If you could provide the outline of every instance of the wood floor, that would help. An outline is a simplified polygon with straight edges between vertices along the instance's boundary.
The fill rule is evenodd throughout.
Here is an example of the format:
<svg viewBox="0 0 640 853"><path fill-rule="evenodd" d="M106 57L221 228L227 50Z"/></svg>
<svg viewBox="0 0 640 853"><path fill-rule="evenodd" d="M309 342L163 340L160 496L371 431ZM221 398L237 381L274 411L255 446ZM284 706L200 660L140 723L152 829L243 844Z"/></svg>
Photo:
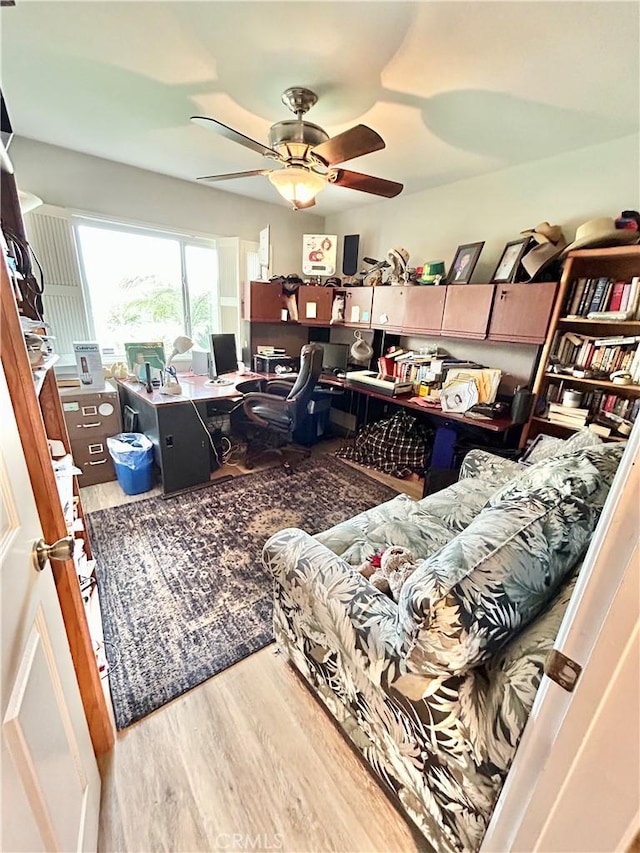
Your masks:
<svg viewBox="0 0 640 853"><path fill-rule="evenodd" d="M114 751L101 762L103 785L99 843L100 851L240 851L419 851L428 847L400 816L324 712L272 645L217 675L119 734ZM154 493L127 499L115 483L82 489L85 512L148 496ZM421 493L421 483L380 476L376 477L417 498ZM336 444L324 443L317 452L332 450Z"/></svg>

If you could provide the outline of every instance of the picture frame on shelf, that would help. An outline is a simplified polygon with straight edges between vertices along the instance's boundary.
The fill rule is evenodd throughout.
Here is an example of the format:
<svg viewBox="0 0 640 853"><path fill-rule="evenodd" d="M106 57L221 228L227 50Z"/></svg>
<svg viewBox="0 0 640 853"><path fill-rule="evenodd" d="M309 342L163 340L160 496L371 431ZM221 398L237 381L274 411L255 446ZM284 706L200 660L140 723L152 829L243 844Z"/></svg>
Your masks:
<svg viewBox="0 0 640 853"><path fill-rule="evenodd" d="M446 280L446 284L464 284L469 283L483 247L484 241L465 244L458 246Z"/></svg>
<svg viewBox="0 0 640 853"><path fill-rule="evenodd" d="M515 279L522 258L530 242L531 238L527 236L507 243L504 248L495 270L491 279L491 283L512 283Z"/></svg>

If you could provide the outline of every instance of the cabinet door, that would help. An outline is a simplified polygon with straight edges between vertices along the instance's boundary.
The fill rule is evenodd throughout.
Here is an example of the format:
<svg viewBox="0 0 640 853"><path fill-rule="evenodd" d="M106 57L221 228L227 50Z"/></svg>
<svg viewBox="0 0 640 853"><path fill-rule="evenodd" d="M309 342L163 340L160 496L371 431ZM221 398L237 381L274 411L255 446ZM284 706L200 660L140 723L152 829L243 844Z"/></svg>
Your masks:
<svg viewBox="0 0 640 853"><path fill-rule="evenodd" d="M304 285L299 287L297 294L299 322L305 325L320 325L324 326L329 325L331 318L331 313L333 298L333 288L327 287L308 286Z"/></svg>
<svg viewBox="0 0 640 853"><path fill-rule="evenodd" d="M250 282L248 303L245 307L246 319L256 322L281 322L281 308L285 307L282 296L281 288L277 284L261 282Z"/></svg>
<svg viewBox="0 0 640 853"><path fill-rule="evenodd" d="M359 327L370 328L371 324L371 317L373 294L374 287L352 287L344 291L345 295L345 325L351 327Z"/></svg>
<svg viewBox="0 0 640 853"><path fill-rule="evenodd" d="M406 294L410 288L399 286L380 286L374 287L371 318L371 327L389 330L402 330L405 318L405 300Z"/></svg>
<svg viewBox="0 0 640 853"><path fill-rule="evenodd" d="M445 305L442 326L442 334L451 336L484 339L486 336L494 293L494 285L480 284L469 284L465 285L447 285L446 292Z"/></svg>
<svg viewBox="0 0 640 853"><path fill-rule="evenodd" d="M404 331L419 334L424 333L441 335L441 331L446 295L446 288L442 286L414 286L406 289L404 300Z"/></svg>
<svg viewBox="0 0 640 853"><path fill-rule="evenodd" d="M531 343L543 343L554 303L557 285L554 281L535 284L513 284L497 285L496 295L491 318L488 337L493 340L520 341Z"/></svg>

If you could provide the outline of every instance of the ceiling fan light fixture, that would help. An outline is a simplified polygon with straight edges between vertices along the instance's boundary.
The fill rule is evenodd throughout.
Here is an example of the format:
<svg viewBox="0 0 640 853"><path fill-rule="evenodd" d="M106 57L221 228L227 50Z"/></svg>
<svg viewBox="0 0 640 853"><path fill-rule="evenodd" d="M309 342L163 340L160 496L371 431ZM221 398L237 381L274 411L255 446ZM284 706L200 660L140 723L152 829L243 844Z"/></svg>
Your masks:
<svg viewBox="0 0 640 853"><path fill-rule="evenodd" d="M271 182L282 196L286 200L293 204L305 205L312 201L319 192L326 187L327 180L326 176L321 175L304 168L295 166L290 166L283 169L271 172L268 177Z"/></svg>

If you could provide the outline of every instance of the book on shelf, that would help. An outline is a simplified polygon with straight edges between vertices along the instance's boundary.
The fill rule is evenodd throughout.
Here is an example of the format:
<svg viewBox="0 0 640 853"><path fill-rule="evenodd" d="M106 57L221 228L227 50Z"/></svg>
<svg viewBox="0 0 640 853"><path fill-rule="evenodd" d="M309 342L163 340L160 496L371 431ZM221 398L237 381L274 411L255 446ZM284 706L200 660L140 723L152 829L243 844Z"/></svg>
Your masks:
<svg viewBox="0 0 640 853"><path fill-rule="evenodd" d="M578 418L589 416L589 408L572 407L557 403L549 403L549 411L557 414L571 416Z"/></svg>
<svg viewBox="0 0 640 853"><path fill-rule="evenodd" d="M575 279L569 286L564 305L564 312L567 319L590 319L608 321L640 319L639 309L640 305L640 276L636 276L627 281L620 281L609 277L586 278Z"/></svg>
<svg viewBox="0 0 640 853"><path fill-rule="evenodd" d="M554 423L574 428L579 429L585 426L587 422L587 417L585 416L575 418L549 412L547 415L547 419L550 423Z"/></svg>
<svg viewBox="0 0 640 853"><path fill-rule="evenodd" d="M589 430L602 437L610 437L612 430L612 428L595 422L588 425Z"/></svg>

